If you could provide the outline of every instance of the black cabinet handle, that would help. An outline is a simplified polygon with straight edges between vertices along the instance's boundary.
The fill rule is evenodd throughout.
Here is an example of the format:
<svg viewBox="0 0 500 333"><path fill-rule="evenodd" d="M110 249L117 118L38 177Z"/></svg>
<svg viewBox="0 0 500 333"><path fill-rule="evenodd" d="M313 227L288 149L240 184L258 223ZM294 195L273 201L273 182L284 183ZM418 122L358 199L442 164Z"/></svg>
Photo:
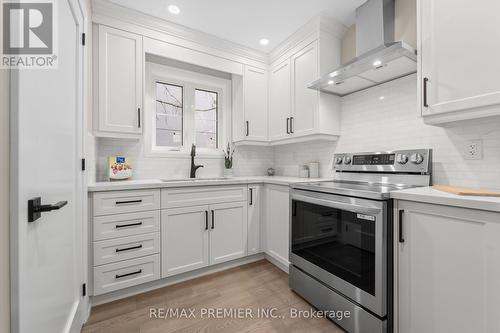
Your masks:
<svg viewBox="0 0 500 333"><path fill-rule="evenodd" d="M427 84L429 80L427 77L424 77L423 80L423 105L424 107L428 107L427 96Z"/></svg>
<svg viewBox="0 0 500 333"><path fill-rule="evenodd" d="M137 222L139 223L134 223L119 225L115 225L115 228L118 229L128 227L139 226L143 224L142 222Z"/></svg>
<svg viewBox="0 0 500 333"><path fill-rule="evenodd" d="M293 124L294 120L294 117L290 117L290 134L293 134L294 132L294 122Z"/></svg>
<svg viewBox="0 0 500 333"><path fill-rule="evenodd" d="M143 201L141 200L130 200L126 201L116 201L115 203L116 205L129 204L140 203Z"/></svg>
<svg viewBox="0 0 500 333"><path fill-rule="evenodd" d="M208 230L209 229L208 224L208 212L206 209L205 214L205 230Z"/></svg>
<svg viewBox="0 0 500 333"><path fill-rule="evenodd" d="M286 130L287 134L290 134L289 123L290 118L287 117L286 120Z"/></svg>
<svg viewBox="0 0 500 333"><path fill-rule="evenodd" d="M403 218L404 210L399 210L399 222L398 220L399 226L399 241L400 243L404 243L405 241L403 235Z"/></svg>
<svg viewBox="0 0 500 333"><path fill-rule="evenodd" d="M142 273L142 269L138 269L140 270L133 272L119 275L115 275L116 280L117 279L129 276L138 274Z"/></svg>
<svg viewBox="0 0 500 333"><path fill-rule="evenodd" d="M41 217L41 213L45 212L49 212L54 210L58 210L62 208L67 205L68 201L60 201L55 204L42 205L41 202L41 197L37 197L32 199L28 200L28 222L33 222L40 218Z"/></svg>
<svg viewBox="0 0 500 333"><path fill-rule="evenodd" d="M212 223L211 224L211 229L214 229L215 225L215 221L214 210L211 210Z"/></svg>
<svg viewBox="0 0 500 333"><path fill-rule="evenodd" d="M249 121L246 121L246 136L249 136Z"/></svg>
<svg viewBox="0 0 500 333"><path fill-rule="evenodd" d="M250 193L250 201L249 205L253 205L253 188L251 188L249 189Z"/></svg>
<svg viewBox="0 0 500 333"><path fill-rule="evenodd" d="M142 244L141 245L133 246L134 247L123 248L119 248L115 249L116 254L117 253L130 250L139 249L143 247Z"/></svg>
<svg viewBox="0 0 500 333"><path fill-rule="evenodd" d="M138 108L138 128L142 127L141 126L141 112L140 110L142 109Z"/></svg>

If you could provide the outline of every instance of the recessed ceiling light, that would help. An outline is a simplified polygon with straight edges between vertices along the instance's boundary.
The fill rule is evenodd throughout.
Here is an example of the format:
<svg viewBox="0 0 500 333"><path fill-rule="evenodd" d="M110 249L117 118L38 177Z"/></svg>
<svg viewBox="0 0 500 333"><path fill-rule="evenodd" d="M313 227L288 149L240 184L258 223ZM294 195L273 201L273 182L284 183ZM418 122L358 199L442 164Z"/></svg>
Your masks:
<svg viewBox="0 0 500 333"><path fill-rule="evenodd" d="M265 38L263 38L259 40L260 45L267 45L269 44L269 40Z"/></svg>
<svg viewBox="0 0 500 333"><path fill-rule="evenodd" d="M329 80L327 83L330 85L331 85L335 82L333 80Z"/></svg>
<svg viewBox="0 0 500 333"><path fill-rule="evenodd" d="M380 95L379 100L383 100L386 98L383 96L381 96Z"/></svg>
<svg viewBox="0 0 500 333"><path fill-rule="evenodd" d="M168 10L171 14L178 15L180 12L180 8L178 6L174 5L170 5L168 6Z"/></svg>
<svg viewBox="0 0 500 333"><path fill-rule="evenodd" d="M334 77L338 75L338 72L336 71L329 74L330 77Z"/></svg>
<svg viewBox="0 0 500 333"><path fill-rule="evenodd" d="M373 66L377 67L381 65L383 63L379 60L375 60L373 63Z"/></svg>

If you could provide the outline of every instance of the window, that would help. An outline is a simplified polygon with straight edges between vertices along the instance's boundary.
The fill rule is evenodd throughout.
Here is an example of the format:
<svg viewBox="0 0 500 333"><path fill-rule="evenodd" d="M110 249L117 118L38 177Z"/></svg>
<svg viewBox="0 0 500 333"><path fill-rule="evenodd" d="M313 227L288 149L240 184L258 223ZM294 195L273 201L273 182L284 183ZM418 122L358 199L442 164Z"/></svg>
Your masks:
<svg viewBox="0 0 500 333"><path fill-rule="evenodd" d="M203 148L210 148L214 149L218 147L217 132L217 109L218 101L217 103L218 93L199 89L195 89L195 115L196 137L195 141L197 146Z"/></svg>
<svg viewBox="0 0 500 333"><path fill-rule="evenodd" d="M220 158L224 155L220 149L225 139L225 127L228 123L223 122L223 111L230 111L231 102L230 95L231 83L230 79L226 78L153 63L146 63L147 79L150 83L146 92L146 117L152 121L146 121L145 132L145 150L146 154L157 156L165 156L186 155L190 153L192 143L196 145L198 154Z"/></svg>
<svg viewBox="0 0 500 333"><path fill-rule="evenodd" d="M183 142L183 88L184 87L160 82L156 82L156 146L178 147L182 146Z"/></svg>

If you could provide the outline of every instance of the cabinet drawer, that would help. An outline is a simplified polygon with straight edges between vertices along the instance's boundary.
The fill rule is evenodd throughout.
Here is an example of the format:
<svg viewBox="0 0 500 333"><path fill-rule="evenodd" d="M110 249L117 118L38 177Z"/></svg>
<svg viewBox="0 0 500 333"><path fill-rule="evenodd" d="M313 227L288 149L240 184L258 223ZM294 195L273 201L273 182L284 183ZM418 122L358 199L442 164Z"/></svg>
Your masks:
<svg viewBox="0 0 500 333"><path fill-rule="evenodd" d="M121 214L95 217L93 224L93 240L98 241L102 240L136 235L156 232L160 232L160 210L149 211L134 213Z"/></svg>
<svg viewBox="0 0 500 333"><path fill-rule="evenodd" d="M94 265L96 266L144 256L155 254L160 252L160 234L158 233L147 234L120 238L95 242L94 243Z"/></svg>
<svg viewBox="0 0 500 333"><path fill-rule="evenodd" d="M234 186L228 187L211 186L209 187L193 187L178 189L162 189L162 200L161 205L162 209L169 208L173 208L193 206L223 203L230 202L247 201L247 186Z"/></svg>
<svg viewBox="0 0 500 333"><path fill-rule="evenodd" d="M122 191L100 192L94 194L93 203L94 216L109 215L113 214L126 213L141 211L156 210L160 208L160 192L159 188L154 190L144 190Z"/></svg>
<svg viewBox="0 0 500 333"><path fill-rule="evenodd" d="M160 254L134 259L116 263L99 266L94 268L94 295L99 295L120 289L129 287L156 280L160 278Z"/></svg>

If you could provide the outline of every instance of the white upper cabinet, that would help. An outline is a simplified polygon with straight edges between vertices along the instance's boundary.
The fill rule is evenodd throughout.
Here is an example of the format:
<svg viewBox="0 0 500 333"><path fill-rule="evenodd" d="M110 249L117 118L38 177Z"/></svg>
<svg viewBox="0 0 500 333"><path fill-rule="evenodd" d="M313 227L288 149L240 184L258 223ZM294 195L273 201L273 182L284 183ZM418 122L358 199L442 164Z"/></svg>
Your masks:
<svg viewBox="0 0 500 333"><path fill-rule="evenodd" d="M238 97L235 97L233 122L240 122L237 124L233 124L233 138L235 141L262 142L267 142L268 138L268 74L267 70L257 68L248 66L245 66L244 73L242 80L242 88L237 86L238 78L233 82L233 89L240 89L239 94L242 94L242 103L238 104Z"/></svg>
<svg viewBox="0 0 500 333"><path fill-rule="evenodd" d="M500 114L500 25L498 21L500 10L500 1L485 1L471 7L470 1L462 0L440 0L438 1L419 1L419 44L420 57L419 86L421 106L421 113L426 123L437 124L460 120L477 118Z"/></svg>
<svg viewBox="0 0 500 333"><path fill-rule="evenodd" d="M285 61L279 63L271 68L269 76L269 139L272 141L286 138L290 134L289 127L289 122L291 115L291 72L290 59L286 59Z"/></svg>
<svg viewBox="0 0 500 333"><path fill-rule="evenodd" d="M94 29L94 36L98 37L96 41L97 48L95 66L95 83L96 103L94 121L95 135L100 136L136 136L142 134L142 107L143 65L142 36L105 26L99 25Z"/></svg>
<svg viewBox="0 0 500 333"><path fill-rule="evenodd" d="M314 42L309 45L294 55L291 60L292 68L292 109L292 116L290 122L290 132L296 136L306 135L314 133L316 113L319 101L319 92L308 88L308 85L319 77L319 72L318 43Z"/></svg>

